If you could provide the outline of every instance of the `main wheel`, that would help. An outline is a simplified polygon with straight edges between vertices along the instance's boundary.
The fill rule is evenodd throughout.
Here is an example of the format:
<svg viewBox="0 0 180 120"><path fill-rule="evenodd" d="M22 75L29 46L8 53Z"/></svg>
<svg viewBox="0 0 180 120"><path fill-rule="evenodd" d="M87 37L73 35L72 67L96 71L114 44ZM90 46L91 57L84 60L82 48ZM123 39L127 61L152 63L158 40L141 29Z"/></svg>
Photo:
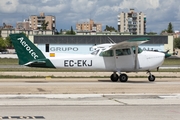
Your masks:
<svg viewBox="0 0 180 120"><path fill-rule="evenodd" d="M155 76L154 75L150 75L148 78L149 81L151 82L155 81Z"/></svg>
<svg viewBox="0 0 180 120"><path fill-rule="evenodd" d="M110 77L112 82L117 82L118 80L118 76L119 75L115 74L116 75L112 74L111 77Z"/></svg>
<svg viewBox="0 0 180 120"><path fill-rule="evenodd" d="M129 77L125 74L121 74L119 78L121 82L127 82L128 78Z"/></svg>

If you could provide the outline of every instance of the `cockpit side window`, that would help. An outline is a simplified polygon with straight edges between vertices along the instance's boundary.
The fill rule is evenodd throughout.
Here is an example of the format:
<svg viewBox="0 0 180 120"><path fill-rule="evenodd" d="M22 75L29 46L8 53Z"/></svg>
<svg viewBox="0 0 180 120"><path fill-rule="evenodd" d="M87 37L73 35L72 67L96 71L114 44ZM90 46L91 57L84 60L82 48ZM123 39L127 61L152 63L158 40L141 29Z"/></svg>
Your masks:
<svg viewBox="0 0 180 120"><path fill-rule="evenodd" d="M125 48L127 49L117 49L116 52L116 56L131 55L131 52L129 48Z"/></svg>
<svg viewBox="0 0 180 120"><path fill-rule="evenodd" d="M99 55L99 56L106 57L110 57L114 56L113 51L114 50L109 50L107 51L102 51Z"/></svg>

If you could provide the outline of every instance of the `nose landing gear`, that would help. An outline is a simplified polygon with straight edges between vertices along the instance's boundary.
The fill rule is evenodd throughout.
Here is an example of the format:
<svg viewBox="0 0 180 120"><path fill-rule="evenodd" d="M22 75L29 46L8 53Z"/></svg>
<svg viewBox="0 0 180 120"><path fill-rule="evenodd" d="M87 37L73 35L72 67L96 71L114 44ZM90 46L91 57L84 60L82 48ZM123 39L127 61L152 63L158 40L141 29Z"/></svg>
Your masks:
<svg viewBox="0 0 180 120"><path fill-rule="evenodd" d="M147 74L149 74L148 80L151 82L154 82L155 80L155 76L150 73L152 72L148 71Z"/></svg>

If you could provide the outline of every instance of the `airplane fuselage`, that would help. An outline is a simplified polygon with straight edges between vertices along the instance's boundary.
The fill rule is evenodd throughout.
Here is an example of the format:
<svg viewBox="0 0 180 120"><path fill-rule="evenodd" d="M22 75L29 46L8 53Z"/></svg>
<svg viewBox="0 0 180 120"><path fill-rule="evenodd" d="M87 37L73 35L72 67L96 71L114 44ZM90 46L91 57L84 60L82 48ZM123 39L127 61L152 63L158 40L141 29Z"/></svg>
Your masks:
<svg viewBox="0 0 180 120"><path fill-rule="evenodd" d="M56 68L68 68L73 69L90 70L107 71L111 71L130 72L135 72L144 70L148 70L155 69L160 66L161 66L164 60L164 55L163 53L148 51L143 51L137 55L137 65L135 65L136 61L135 60L135 55L132 50L131 48L127 48L130 50L129 54L119 55L117 53L119 49L113 50L112 51L111 55L107 53L107 55L100 54L104 51L101 50L96 54L95 55L91 54L87 55L79 54L78 55L72 54L60 54L56 53L56 56L59 56L57 57L49 57L49 59ZM45 53L46 57L50 54Z"/></svg>

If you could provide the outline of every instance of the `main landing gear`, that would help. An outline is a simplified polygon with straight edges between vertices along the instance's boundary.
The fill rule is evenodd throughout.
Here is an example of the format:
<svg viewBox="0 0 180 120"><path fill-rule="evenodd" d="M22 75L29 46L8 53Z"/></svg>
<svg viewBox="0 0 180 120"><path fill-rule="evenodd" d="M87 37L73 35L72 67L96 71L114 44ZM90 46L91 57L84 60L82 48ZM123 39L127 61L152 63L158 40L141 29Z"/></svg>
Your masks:
<svg viewBox="0 0 180 120"><path fill-rule="evenodd" d="M127 82L128 78L129 77L125 74L120 74L120 76L118 76L118 75L115 71L110 77L112 82L118 82L116 81L120 80L120 82ZM150 73L152 72L148 71L147 73L149 74L148 79L150 82L156 81L155 80L155 76Z"/></svg>
<svg viewBox="0 0 180 120"><path fill-rule="evenodd" d="M122 82L126 82L128 80L128 76L125 74L120 74L120 76L118 76L118 73L117 75L115 71L111 76L112 77L110 77L112 82L117 82L118 80L118 79Z"/></svg>

